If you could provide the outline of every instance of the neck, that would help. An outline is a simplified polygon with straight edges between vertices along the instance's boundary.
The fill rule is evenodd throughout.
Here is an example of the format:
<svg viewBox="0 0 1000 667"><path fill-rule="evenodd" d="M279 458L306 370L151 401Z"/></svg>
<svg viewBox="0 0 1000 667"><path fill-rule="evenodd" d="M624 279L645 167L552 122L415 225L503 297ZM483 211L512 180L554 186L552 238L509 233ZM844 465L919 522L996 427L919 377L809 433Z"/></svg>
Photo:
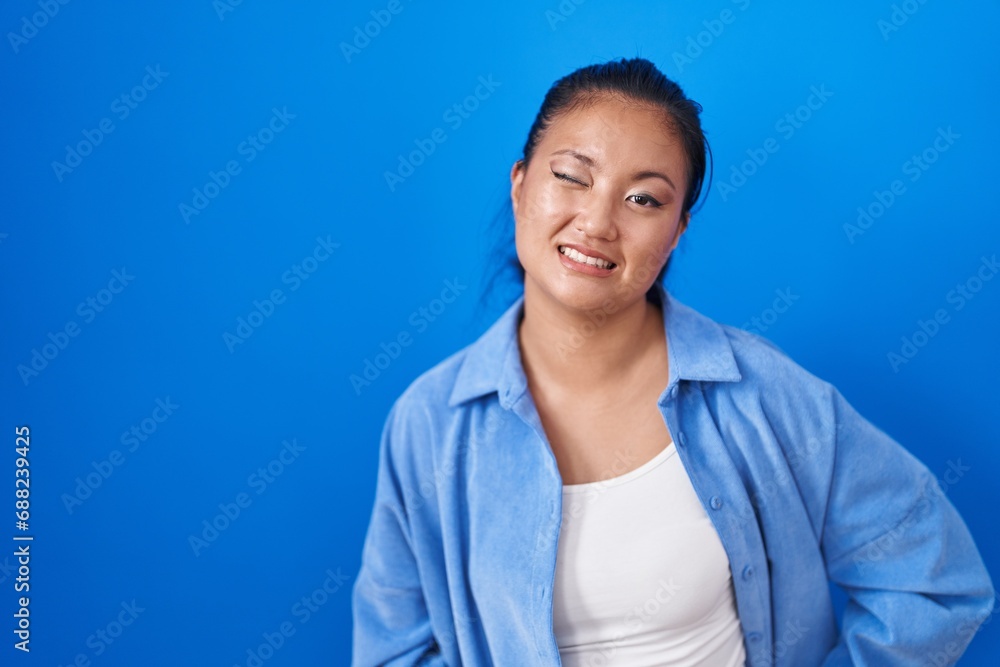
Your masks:
<svg viewBox="0 0 1000 667"><path fill-rule="evenodd" d="M661 354L666 346L661 307L644 298L624 306L619 305L611 314L600 308L588 311L567 308L543 294L538 293L526 280L523 317L518 328L518 332L523 364L529 380L543 378L545 382L585 393L589 389L605 393L608 387L618 386L635 378L655 354Z"/></svg>

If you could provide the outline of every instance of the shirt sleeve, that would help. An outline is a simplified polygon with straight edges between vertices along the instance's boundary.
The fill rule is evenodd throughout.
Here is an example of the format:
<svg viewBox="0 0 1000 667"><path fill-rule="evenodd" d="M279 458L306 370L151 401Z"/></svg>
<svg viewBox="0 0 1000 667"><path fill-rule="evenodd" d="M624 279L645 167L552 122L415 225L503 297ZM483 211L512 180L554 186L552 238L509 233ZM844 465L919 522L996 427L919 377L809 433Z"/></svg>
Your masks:
<svg viewBox="0 0 1000 667"><path fill-rule="evenodd" d="M353 635L352 667L386 666L391 667L437 667L446 665L432 630L412 541L412 536L394 452L405 432L400 423L398 401L391 409L382 433L374 505L362 552L362 564L352 591Z"/></svg>
<svg viewBox="0 0 1000 667"><path fill-rule="evenodd" d="M837 427L835 459L822 535L822 548L829 577L848 594L839 641L823 662L824 667L859 665L900 666L922 664L953 664L961 655L993 608L995 589L968 528L927 467L895 441L856 412L836 389L832 388Z"/></svg>

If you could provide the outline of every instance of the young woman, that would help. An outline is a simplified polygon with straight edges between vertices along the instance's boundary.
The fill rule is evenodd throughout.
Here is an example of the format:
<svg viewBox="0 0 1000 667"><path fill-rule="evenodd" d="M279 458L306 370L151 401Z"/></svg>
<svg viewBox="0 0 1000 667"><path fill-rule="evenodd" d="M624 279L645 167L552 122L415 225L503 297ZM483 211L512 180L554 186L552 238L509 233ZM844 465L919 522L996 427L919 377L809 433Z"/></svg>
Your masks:
<svg viewBox="0 0 1000 667"><path fill-rule="evenodd" d="M510 178L516 250L525 291L484 335L416 379L391 408L382 437L375 503L353 592L354 665L623 665L794 666L951 664L993 609L994 587L967 528L927 467L853 409L834 387L803 370L764 338L708 319L675 299L662 285L664 272L702 189L707 149L696 103L645 59L622 60L580 69L556 82L546 96ZM830 581L850 596L839 626L831 602Z"/></svg>

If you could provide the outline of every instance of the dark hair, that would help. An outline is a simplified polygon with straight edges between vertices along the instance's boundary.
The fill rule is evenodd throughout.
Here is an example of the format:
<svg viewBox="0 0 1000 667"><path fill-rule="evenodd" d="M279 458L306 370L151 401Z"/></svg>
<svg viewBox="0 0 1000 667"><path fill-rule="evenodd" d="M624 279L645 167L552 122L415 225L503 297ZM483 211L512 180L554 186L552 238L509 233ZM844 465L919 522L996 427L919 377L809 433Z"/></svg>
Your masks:
<svg viewBox="0 0 1000 667"><path fill-rule="evenodd" d="M706 154L710 157L711 151L700 124L701 105L687 97L679 85L665 76L652 62L643 58L623 59L582 67L555 82L546 94L523 147L522 168L527 168L537 145L553 120L565 113L591 105L605 95L613 95L631 102L644 103L664 111L664 122L680 138L687 161L687 187L681 213L695 212L701 204L696 205L701 193L706 169ZM517 284L523 285L524 271L514 250L514 235L513 214L508 190L504 201L492 224L496 245L486 266L490 277L485 282L488 293L502 275L510 275ZM669 257L655 282L662 282L670 263ZM498 262L498 254L504 258Z"/></svg>

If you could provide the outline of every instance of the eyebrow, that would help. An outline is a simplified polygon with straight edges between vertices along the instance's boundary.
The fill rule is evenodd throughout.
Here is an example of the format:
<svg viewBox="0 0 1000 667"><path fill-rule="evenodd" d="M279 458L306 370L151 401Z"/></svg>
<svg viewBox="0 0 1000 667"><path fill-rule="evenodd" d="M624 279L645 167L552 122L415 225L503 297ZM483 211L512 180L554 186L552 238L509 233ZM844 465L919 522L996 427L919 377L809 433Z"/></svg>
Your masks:
<svg viewBox="0 0 1000 667"><path fill-rule="evenodd" d="M671 188L676 191L676 187L671 179L666 175L658 171L644 170L631 175L633 180L639 180L647 178L660 178L669 184ZM555 151L551 155L557 155L564 154L572 156L592 168L596 167L596 163L592 158L573 149L564 149Z"/></svg>
<svg viewBox="0 0 1000 667"><path fill-rule="evenodd" d="M652 177L662 179L668 183L672 189L676 191L676 188L670 178L661 172L651 171L642 171L633 175L633 180L639 180Z"/></svg>
<svg viewBox="0 0 1000 667"><path fill-rule="evenodd" d="M562 149L552 153L553 155L566 154L576 158L591 167L595 166L594 160L588 156L581 153L573 149Z"/></svg>

